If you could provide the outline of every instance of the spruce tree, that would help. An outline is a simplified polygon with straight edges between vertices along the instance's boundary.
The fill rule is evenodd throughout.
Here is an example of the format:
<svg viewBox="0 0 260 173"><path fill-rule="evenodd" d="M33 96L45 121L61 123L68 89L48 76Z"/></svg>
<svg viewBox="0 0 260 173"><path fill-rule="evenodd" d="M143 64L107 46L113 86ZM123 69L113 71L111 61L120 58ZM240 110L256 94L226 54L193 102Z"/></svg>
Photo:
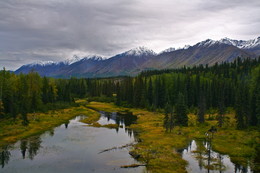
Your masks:
<svg viewBox="0 0 260 173"><path fill-rule="evenodd" d="M4 109L2 101L0 99L0 118L4 118Z"/></svg>
<svg viewBox="0 0 260 173"><path fill-rule="evenodd" d="M166 130L166 132L168 132L170 120L171 106L170 107L169 103L166 103L165 109L163 110L165 110L164 123L163 122L164 127Z"/></svg>
<svg viewBox="0 0 260 173"><path fill-rule="evenodd" d="M203 123L205 122L205 118L206 104L206 100L204 95L205 94L201 92L202 95L200 96L199 105L198 117L198 121L199 123Z"/></svg>
<svg viewBox="0 0 260 173"><path fill-rule="evenodd" d="M150 77L149 81L147 95L149 105L150 107L153 103L153 90L152 81Z"/></svg>
<svg viewBox="0 0 260 173"><path fill-rule="evenodd" d="M176 125L187 126L188 126L188 122L187 109L185 102L184 97L182 93L179 93L178 96L177 102L175 110L176 110L176 115L175 119Z"/></svg>
<svg viewBox="0 0 260 173"><path fill-rule="evenodd" d="M218 111L219 109L218 114L218 126L221 127L223 126L224 120L225 107L224 94L224 90L222 89L220 93L219 102Z"/></svg>

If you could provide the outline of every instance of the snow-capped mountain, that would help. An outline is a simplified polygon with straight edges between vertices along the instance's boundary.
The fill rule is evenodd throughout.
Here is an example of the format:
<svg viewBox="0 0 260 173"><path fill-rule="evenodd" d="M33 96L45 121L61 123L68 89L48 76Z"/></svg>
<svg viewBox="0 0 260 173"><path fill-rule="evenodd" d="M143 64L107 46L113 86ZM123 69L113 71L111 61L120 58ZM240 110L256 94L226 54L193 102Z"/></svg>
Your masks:
<svg viewBox="0 0 260 173"><path fill-rule="evenodd" d="M131 56L152 56L157 54L154 52L154 51L143 46L141 46L130 50L123 53L122 54L122 55Z"/></svg>
<svg viewBox="0 0 260 173"><path fill-rule="evenodd" d="M159 53L160 54L172 52L176 50L175 48L171 47L169 48L164 50Z"/></svg>
<svg viewBox="0 0 260 173"><path fill-rule="evenodd" d="M223 43L235 46L241 49L253 49L251 48L259 47L260 45L260 37L258 37L258 38L250 40L244 41L246 40L235 40L227 38L222 38L224 39L218 40L222 43Z"/></svg>
<svg viewBox="0 0 260 173"><path fill-rule="evenodd" d="M70 65L76 62L81 60L83 58L81 57L77 57L79 56L75 55L71 58L64 60L66 61L61 61L65 64Z"/></svg>
<svg viewBox="0 0 260 173"><path fill-rule="evenodd" d="M56 64L54 61L39 61L29 64L25 65L31 67L39 65L37 66L46 66Z"/></svg>
<svg viewBox="0 0 260 173"><path fill-rule="evenodd" d="M101 61L103 60L103 57L96 55L90 55L92 56L87 56L81 59L80 61L87 60Z"/></svg>
<svg viewBox="0 0 260 173"><path fill-rule="evenodd" d="M216 44L221 44L219 43L221 42L217 41L211 39L207 39L207 40L197 43L196 45L202 47L208 47L212 46Z"/></svg>
<svg viewBox="0 0 260 173"><path fill-rule="evenodd" d="M70 65L77 62L82 61L89 60L100 61L104 59L100 56L96 55L90 55L83 57L79 57L76 55L72 56L74 57L68 59L64 61L61 61L65 64Z"/></svg>
<svg viewBox="0 0 260 173"><path fill-rule="evenodd" d="M33 64L24 65L14 72L17 73L29 73L32 69L43 76L60 77L66 78L71 76L84 77L106 77L122 75L135 75L144 70L153 69L177 68L183 66L191 66L201 64L213 65L217 62L230 62L238 57L245 58L252 57L250 58L255 58L260 55L260 36L258 38L246 41L240 40L234 40L226 38L219 40L214 40L208 39L200 42L192 46L187 45L182 48L174 49L176 48L169 48L158 54L157 54L152 50L145 47L138 47L116 55L106 59L96 55L94 55L83 57L74 56L71 58L64 61L58 62L49 61L32 63Z"/></svg>
<svg viewBox="0 0 260 173"><path fill-rule="evenodd" d="M171 47L160 52L159 54L167 53L179 50L187 49L192 46L188 45L185 45L184 47L180 47L176 49L173 47Z"/></svg>

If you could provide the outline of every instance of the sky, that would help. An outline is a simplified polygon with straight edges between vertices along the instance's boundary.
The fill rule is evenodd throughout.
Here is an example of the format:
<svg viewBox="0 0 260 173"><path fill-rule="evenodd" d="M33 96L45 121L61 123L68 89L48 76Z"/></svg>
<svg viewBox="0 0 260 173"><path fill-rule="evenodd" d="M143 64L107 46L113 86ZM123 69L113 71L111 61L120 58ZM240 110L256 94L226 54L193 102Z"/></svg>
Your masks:
<svg viewBox="0 0 260 173"><path fill-rule="evenodd" d="M18 68L22 65L39 61L61 61L72 57L76 55L81 57L95 54L107 57L120 53L139 46L144 46L159 52L170 47L182 47L185 45L192 45L209 38L216 40L226 37L241 40L245 40L257 38L260 34L260 0L163 0L36 0L0 0L0 69L4 67L9 70L14 70Z"/></svg>

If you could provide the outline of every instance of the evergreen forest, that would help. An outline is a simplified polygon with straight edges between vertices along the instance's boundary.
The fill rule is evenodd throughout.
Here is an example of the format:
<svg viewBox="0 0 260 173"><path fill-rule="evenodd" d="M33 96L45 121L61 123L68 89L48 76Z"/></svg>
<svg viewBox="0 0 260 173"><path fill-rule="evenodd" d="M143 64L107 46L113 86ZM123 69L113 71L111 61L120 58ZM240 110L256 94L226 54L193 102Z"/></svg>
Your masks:
<svg viewBox="0 0 260 173"><path fill-rule="evenodd" d="M61 108L73 104L75 99L80 98L88 98L89 101L93 100L107 102L114 102L116 105L128 107L145 108L151 111L158 111L165 112L165 127L176 125L187 126L187 113L192 112L196 114L200 123L204 123L204 117L205 113L218 112L218 125L221 126L225 118L224 115L226 111L231 109L235 110L237 126L238 129L243 129L251 126L260 127L260 58L256 59L244 59L238 58L233 62L224 62L213 66L201 65L176 69L162 70L147 70L135 77L121 76L123 77L87 79L83 78L58 79L43 77L39 76L36 72L32 71L28 74L22 74L16 75L4 69L0 72L0 118L12 117L15 120L19 115L23 120L24 125L28 125L27 113L42 112L52 109Z"/></svg>

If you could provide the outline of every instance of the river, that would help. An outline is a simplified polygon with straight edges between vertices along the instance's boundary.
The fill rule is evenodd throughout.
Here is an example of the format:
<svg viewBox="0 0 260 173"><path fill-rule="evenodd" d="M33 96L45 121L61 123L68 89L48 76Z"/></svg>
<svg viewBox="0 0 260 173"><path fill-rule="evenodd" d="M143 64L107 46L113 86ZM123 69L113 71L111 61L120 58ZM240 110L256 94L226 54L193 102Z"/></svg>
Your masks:
<svg viewBox="0 0 260 173"><path fill-rule="evenodd" d="M125 165L138 164L138 162L129 155L130 147L121 147L136 142L135 133L126 127L136 120L136 117L129 118L129 116L120 116L116 113L109 113L101 112L100 124L119 124L120 128L115 129L99 128L92 127L79 121L85 116L78 116L68 122L40 135L21 140L12 145L7 146L1 151L0 162L0 172L9 173L36 173L46 172L50 173L55 172L70 173L72 172L83 173L139 173L146 172L145 167L129 168L120 168L120 166ZM103 151L111 148L119 148L104 152Z"/></svg>

